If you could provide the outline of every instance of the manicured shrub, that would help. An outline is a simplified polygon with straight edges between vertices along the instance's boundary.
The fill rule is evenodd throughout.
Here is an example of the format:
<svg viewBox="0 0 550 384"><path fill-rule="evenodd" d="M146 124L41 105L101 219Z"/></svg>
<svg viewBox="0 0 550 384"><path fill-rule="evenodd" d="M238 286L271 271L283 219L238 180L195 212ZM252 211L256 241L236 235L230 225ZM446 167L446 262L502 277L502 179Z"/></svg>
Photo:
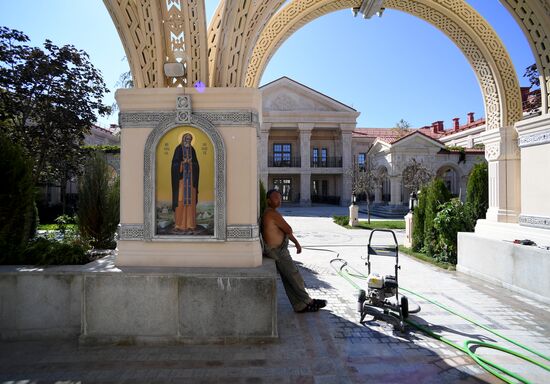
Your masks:
<svg viewBox="0 0 550 384"><path fill-rule="evenodd" d="M2 179L0 186L0 264L18 264L22 262L21 253L26 244L35 231L36 223L34 197L34 187L32 177L32 166L21 147L13 143L0 132L0 172Z"/></svg>
<svg viewBox="0 0 550 384"><path fill-rule="evenodd" d="M467 204L470 205L472 216L474 223L479 219L484 219L486 216L486 212L488 208L488 166L485 161L474 166L469 177L467 186L466 199Z"/></svg>
<svg viewBox="0 0 550 384"><path fill-rule="evenodd" d="M441 205L448 201L451 197L451 195L444 183L441 179L434 179L428 186L426 200L424 222L424 244L423 251L430 256L434 255L437 236L434 230L434 220L439 210Z"/></svg>
<svg viewBox="0 0 550 384"><path fill-rule="evenodd" d="M434 249L434 258L439 261L457 264L457 236L458 232L466 232L474 230L470 218L469 205L462 203L458 198L454 198L440 206L433 223L433 227L437 236Z"/></svg>
<svg viewBox="0 0 550 384"><path fill-rule="evenodd" d="M84 172L82 176L79 188L79 202L77 215L78 227L81 234L85 239L88 239L93 247L99 249L111 249L116 247L115 234L119 221L119 179L111 180L107 163L103 154L99 153L94 153L87 161Z"/></svg>
<svg viewBox="0 0 550 384"><path fill-rule="evenodd" d="M413 251L418 252L423 248L424 242L424 230L425 212L427 193L427 186L423 186L418 195L418 201L413 213L413 230L412 247Z"/></svg>

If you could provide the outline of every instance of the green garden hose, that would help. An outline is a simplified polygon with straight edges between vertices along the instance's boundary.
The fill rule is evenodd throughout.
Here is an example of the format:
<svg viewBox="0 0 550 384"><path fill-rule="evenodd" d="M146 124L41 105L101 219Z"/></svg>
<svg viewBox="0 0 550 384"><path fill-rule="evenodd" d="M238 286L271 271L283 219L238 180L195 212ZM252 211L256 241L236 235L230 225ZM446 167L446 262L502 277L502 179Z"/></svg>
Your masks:
<svg viewBox="0 0 550 384"><path fill-rule="evenodd" d="M540 367L550 372L550 366L539 362L523 354L503 347L496 344L484 342L477 340L467 340L461 345L455 343L448 339L409 319L404 319L408 324L418 329L432 337L466 353L477 363L483 368L506 383L516 383L509 378L513 378L523 383L531 383L527 379L498 365L483 357L477 355L471 348L476 346L498 350L517 357ZM400 287L399 289L405 291L437 306L507 341L521 348L538 356L547 361L550 361L549 357L509 338L484 325L477 322L457 312L452 309L413 291ZM346 261L339 258L330 260L331 267L342 277L357 289L362 289L352 278L363 279L368 278L352 267L348 265ZM331 264L336 261L342 262L342 266L338 269Z"/></svg>

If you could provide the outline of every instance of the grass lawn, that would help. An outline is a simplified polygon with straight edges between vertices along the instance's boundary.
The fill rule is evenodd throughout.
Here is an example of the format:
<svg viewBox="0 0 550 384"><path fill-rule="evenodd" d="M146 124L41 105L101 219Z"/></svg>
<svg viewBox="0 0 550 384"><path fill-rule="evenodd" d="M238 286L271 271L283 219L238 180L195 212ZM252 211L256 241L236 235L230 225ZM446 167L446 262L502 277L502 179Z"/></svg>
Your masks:
<svg viewBox="0 0 550 384"><path fill-rule="evenodd" d="M441 268L448 270L456 270L456 266L454 264L443 262L438 261L427 255L422 253L416 252L409 248L399 244L399 251L413 257Z"/></svg>
<svg viewBox="0 0 550 384"><path fill-rule="evenodd" d="M370 229L405 229L405 220L373 220L369 223L365 220L359 220L359 228Z"/></svg>
<svg viewBox="0 0 550 384"><path fill-rule="evenodd" d="M405 220L373 220L369 223L365 220L359 220L359 226L355 227L348 226L349 216L333 216L333 221L337 224L342 226L348 229L394 229L405 229Z"/></svg>

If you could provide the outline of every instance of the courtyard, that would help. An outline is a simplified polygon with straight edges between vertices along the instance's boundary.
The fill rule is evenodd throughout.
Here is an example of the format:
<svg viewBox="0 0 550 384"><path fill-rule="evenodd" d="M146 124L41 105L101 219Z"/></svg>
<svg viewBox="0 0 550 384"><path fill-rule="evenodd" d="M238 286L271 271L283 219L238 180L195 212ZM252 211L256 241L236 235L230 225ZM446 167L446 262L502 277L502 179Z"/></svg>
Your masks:
<svg viewBox="0 0 550 384"><path fill-rule="evenodd" d="M346 214L346 207L285 207L281 209L305 250L298 256L291 250L306 281L306 285L312 296L328 299L328 306L318 313L294 314L279 279L278 284L278 340L268 343L143 346L129 345L81 346L74 340L4 342L0 344L0 382L7 383L364 383L370 382L391 383L415 382L424 383L497 383L501 381L489 374L462 352L432 338L410 326L402 333L383 322L367 318L362 326L358 321L356 289L338 275L329 262L338 255L355 268L366 273L363 259L370 231L345 229L333 223L330 216ZM488 283L451 271L449 272L400 254L400 286L436 301L545 355L550 355L550 306ZM492 342L522 353L520 349L432 304L408 295L410 300L421 304L422 310L410 319L460 344L468 338ZM550 382L550 374L534 365L496 351L479 348L477 353L536 383ZM392 262L382 261L374 267L381 272L389 271ZM404 232L396 231L400 242ZM525 352L539 362L543 359ZM325 249L331 252L310 249L306 247Z"/></svg>

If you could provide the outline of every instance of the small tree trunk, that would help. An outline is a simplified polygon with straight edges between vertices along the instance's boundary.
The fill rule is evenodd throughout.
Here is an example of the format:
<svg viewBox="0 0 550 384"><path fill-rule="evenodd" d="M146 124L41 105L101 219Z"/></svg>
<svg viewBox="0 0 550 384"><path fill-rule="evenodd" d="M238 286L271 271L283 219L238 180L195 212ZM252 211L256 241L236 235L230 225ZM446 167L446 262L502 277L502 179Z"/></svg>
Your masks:
<svg viewBox="0 0 550 384"><path fill-rule="evenodd" d="M367 195L367 206L368 220L368 224L372 223L371 222L370 211L370 200L368 194Z"/></svg>

